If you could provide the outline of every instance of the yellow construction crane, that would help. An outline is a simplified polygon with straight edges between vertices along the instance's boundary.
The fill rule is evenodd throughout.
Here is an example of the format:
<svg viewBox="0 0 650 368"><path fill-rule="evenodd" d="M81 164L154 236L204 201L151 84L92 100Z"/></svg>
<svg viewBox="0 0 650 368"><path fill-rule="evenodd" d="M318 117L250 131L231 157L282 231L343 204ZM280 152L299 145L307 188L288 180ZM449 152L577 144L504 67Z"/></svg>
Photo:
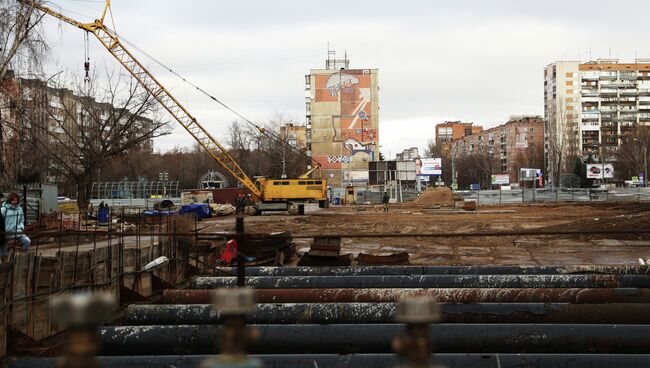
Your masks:
<svg viewBox="0 0 650 368"><path fill-rule="evenodd" d="M117 60L174 118L225 170L251 191L258 201L256 205L256 212L288 210L297 207L298 213L304 213L304 202L318 201L321 207L326 207L328 202L326 180L308 178L318 168L318 164L307 172L296 179L276 179L258 178L254 183L229 153L189 112L125 47L120 41L116 33L107 27L104 22L107 12L112 16L110 0L107 0L100 18L91 23L83 23L68 17L38 3L28 0L19 1L81 29L94 34L100 42Z"/></svg>

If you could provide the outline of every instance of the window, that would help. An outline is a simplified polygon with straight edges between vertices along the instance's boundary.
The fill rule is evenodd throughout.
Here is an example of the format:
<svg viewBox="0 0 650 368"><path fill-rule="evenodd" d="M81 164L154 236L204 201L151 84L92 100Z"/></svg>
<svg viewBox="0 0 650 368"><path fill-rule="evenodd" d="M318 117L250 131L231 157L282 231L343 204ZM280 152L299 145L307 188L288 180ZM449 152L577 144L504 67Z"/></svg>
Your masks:
<svg viewBox="0 0 650 368"><path fill-rule="evenodd" d="M281 182L281 185L286 186L290 184L288 181L285 181Z"/></svg>
<svg viewBox="0 0 650 368"><path fill-rule="evenodd" d="M320 185L322 184L322 181L318 180L320 181L315 181L315 184Z"/></svg>
<svg viewBox="0 0 650 368"><path fill-rule="evenodd" d="M313 185L314 183L314 181L307 181L307 185Z"/></svg>
<svg viewBox="0 0 650 368"><path fill-rule="evenodd" d="M298 184L300 185L304 185L307 183L304 181L299 181Z"/></svg>

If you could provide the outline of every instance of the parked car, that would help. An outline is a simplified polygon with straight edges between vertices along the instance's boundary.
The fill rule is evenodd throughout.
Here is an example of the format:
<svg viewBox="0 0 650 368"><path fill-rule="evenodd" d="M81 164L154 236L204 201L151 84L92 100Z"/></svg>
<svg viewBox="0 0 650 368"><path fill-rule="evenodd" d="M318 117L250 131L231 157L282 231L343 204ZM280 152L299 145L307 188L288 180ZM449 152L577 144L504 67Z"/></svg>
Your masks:
<svg viewBox="0 0 650 368"><path fill-rule="evenodd" d="M58 196L57 199L57 203L67 203L73 201L69 198L64 196Z"/></svg>

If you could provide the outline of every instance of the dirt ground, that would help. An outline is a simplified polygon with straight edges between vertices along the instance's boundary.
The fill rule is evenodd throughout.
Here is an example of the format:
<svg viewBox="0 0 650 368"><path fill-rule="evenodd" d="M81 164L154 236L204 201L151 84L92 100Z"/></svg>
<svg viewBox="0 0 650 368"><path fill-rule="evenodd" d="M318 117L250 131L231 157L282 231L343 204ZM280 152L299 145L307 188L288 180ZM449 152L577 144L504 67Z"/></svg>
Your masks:
<svg viewBox="0 0 650 368"><path fill-rule="evenodd" d="M484 264L507 265L620 264L638 264L638 258L650 258L650 203L609 203L567 204L552 204L490 206L480 207L477 212L454 211L449 209L427 209L414 204L392 205L388 213L382 212L381 206L344 206L325 209L309 206L305 216L295 216L279 213L245 217L246 231L256 233L288 231L297 236L349 234L412 234L412 237L392 238L388 236L361 238L343 238L343 253L385 254L408 251L411 264L434 265L477 265ZM420 233L453 233L551 231L587 231L582 235L523 235L456 237L417 237ZM234 216L203 220L204 232L234 231ZM594 234L589 232L596 230L624 230L641 229L648 230L648 234ZM296 238L298 250L307 251L311 240L307 238Z"/></svg>

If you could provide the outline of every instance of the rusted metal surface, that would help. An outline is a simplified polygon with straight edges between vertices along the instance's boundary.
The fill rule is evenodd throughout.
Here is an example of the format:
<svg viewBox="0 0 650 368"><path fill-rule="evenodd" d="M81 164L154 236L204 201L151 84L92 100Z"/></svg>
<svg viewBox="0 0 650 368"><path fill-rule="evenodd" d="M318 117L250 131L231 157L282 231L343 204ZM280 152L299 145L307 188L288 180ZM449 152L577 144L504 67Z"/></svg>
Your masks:
<svg viewBox="0 0 650 368"><path fill-rule="evenodd" d="M415 289L411 288L397 289L378 288L374 289L346 289L327 288L323 289L255 289L256 300L260 303L302 303L365 302L369 303L388 302L397 302L402 296L413 295L428 295L435 296L439 302L462 303L536 303L650 303L650 289L632 288L604 288L600 289L578 288L451 288ZM168 304L205 304L210 303L210 290L164 290L161 302Z"/></svg>
<svg viewBox="0 0 650 368"><path fill-rule="evenodd" d="M443 308L443 322L450 323L532 323L615 324L650 324L650 304L644 303L569 304L565 303L444 303ZM282 304L259 304L254 314L248 318L248 323L257 324L335 324L394 323L396 303L325 303L321 304L303 303L284 303ZM201 304L197 305L131 305L126 310L126 325L216 324L224 323L222 315L214 310L211 305Z"/></svg>
<svg viewBox="0 0 650 368"><path fill-rule="evenodd" d="M650 287L650 276L644 275L608 275L591 274L587 275L420 275L408 276L404 275L339 277L335 276L301 276L281 277L253 276L246 279L246 286L260 289L283 288L455 288L531 288L535 287L556 288L579 288ZM230 277L199 277L192 278L191 284L193 289L208 289L235 286L237 281Z"/></svg>
<svg viewBox="0 0 650 368"><path fill-rule="evenodd" d="M352 266L338 267L334 266L326 267L310 267L306 266L292 267L246 267L247 276L352 276L375 275L464 275L495 274L501 275L508 274L581 274L585 273L610 274L650 275L650 266L632 265L566 265L562 266ZM235 268L222 267L217 270L232 274L236 273Z"/></svg>
<svg viewBox="0 0 650 368"><path fill-rule="evenodd" d="M306 254L303 255L298 263L299 266L348 266L352 263L352 254L344 254L337 257L322 257ZM320 268L316 267L314 268Z"/></svg>
<svg viewBox="0 0 650 368"><path fill-rule="evenodd" d="M647 368L650 364L650 354L623 354L499 354L482 354L435 354L432 358L432 362L442 364L450 368L466 368L470 367L491 368L509 367L526 368L555 368L559 367L574 368L610 368L614 367L637 368ZM346 355L330 354L307 354L285 355L276 354L270 355L256 356L269 367L276 368L352 367L375 368L387 368L394 367L399 363L399 359L393 354L350 354ZM100 357L103 368L123 368L127 367L150 368L172 367L181 368L197 368L204 357L195 355L171 356L112 356ZM14 362L10 363L9 368L54 368L54 358L19 358Z"/></svg>
<svg viewBox="0 0 650 368"><path fill-rule="evenodd" d="M437 324L429 327L433 342L437 352L454 353L589 353L647 354L650 349L650 325L635 325L503 324ZM405 326L396 324L364 324L360 325L256 325L260 332L260 339L251 349L250 354L333 353L343 354L360 353L391 353L391 338L403 332ZM103 328L101 332L103 355L140 355L209 354L215 352L219 327L204 325L185 325L181 326L132 326Z"/></svg>
<svg viewBox="0 0 650 368"><path fill-rule="evenodd" d="M409 256L408 252L401 252L397 253L393 253L389 255L376 255L361 253L359 253L357 259L359 264L364 265L397 265L408 264L409 260Z"/></svg>

